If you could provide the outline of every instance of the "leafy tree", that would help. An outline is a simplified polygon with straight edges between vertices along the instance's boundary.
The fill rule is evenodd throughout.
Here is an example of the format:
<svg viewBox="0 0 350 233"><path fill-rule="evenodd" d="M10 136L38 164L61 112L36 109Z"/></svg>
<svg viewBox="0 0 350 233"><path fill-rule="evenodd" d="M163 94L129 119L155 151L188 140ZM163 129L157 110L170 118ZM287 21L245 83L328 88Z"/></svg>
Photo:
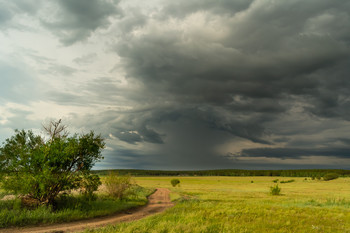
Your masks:
<svg viewBox="0 0 350 233"><path fill-rule="evenodd" d="M98 177L91 175L91 169L95 163L103 159L101 152L105 145L103 138L92 131L86 134L69 136L66 130L66 126L62 125L60 121L51 121L48 126L44 128L48 134L49 138L34 134L31 130L27 131L23 130L16 130L15 135L5 141L0 149L0 173L3 174L2 188L35 199L41 204L52 204L59 193L64 190L83 188L89 193L93 192L100 183Z"/></svg>

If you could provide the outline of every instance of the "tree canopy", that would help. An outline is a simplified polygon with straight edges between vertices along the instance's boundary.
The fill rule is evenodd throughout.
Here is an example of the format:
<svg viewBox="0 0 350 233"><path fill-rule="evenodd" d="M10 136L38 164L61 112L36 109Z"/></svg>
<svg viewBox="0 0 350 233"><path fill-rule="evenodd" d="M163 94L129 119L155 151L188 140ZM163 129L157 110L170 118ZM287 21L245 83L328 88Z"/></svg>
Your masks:
<svg viewBox="0 0 350 233"><path fill-rule="evenodd" d="M103 158L101 152L105 145L104 140L101 135L97 135L92 131L86 134L75 134L71 136L65 131L66 127L60 121L52 121L49 125L44 127L49 136L48 139L40 135L36 135L30 130L16 130L15 135L5 141L0 149L0 172L2 175L2 188L21 194L29 196L41 203L53 203L56 196L62 191L80 188L90 194L95 191L100 183L98 176L91 174L91 170L95 163Z"/></svg>

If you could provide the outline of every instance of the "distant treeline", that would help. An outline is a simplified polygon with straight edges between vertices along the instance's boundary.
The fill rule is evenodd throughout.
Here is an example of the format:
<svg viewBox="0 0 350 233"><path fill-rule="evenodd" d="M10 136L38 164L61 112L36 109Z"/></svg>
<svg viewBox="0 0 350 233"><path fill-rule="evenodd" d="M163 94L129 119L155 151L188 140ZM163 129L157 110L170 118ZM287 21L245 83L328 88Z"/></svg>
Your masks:
<svg viewBox="0 0 350 233"><path fill-rule="evenodd" d="M113 170L98 170L92 171L96 174L101 175L107 175L110 171L114 171L119 173L120 175L129 174L133 176L270 176L293 177L322 177L328 173L335 173L342 177L350 176L350 170L332 169L315 169L293 170L239 170L235 169L213 170L184 171L174 171L152 170L123 169L117 169Z"/></svg>

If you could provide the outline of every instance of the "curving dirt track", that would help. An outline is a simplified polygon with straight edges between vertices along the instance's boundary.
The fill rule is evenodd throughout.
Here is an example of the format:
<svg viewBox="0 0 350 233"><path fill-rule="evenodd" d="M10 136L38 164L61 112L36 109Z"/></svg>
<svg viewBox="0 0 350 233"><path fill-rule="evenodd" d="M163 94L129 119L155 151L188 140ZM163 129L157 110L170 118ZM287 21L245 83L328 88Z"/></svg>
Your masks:
<svg viewBox="0 0 350 233"><path fill-rule="evenodd" d="M149 201L147 205L130 210L125 211L121 213L110 216L94 218L92 219L77 221L69 223L56 224L52 225L40 226L35 227L13 228L0 229L0 233L54 233L73 232L77 232L82 231L86 229L96 228L111 224L122 222L127 222L137 220L153 214L159 213L174 205L170 200L169 193L171 192L167 189L163 188L158 188L155 193L148 197Z"/></svg>

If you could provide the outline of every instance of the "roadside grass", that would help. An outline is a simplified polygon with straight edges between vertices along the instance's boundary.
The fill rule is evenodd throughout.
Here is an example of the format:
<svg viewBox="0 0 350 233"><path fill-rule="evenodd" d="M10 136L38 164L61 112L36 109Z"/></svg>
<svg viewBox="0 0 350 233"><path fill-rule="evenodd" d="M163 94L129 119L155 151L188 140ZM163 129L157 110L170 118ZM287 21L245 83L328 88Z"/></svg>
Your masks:
<svg viewBox="0 0 350 233"><path fill-rule="evenodd" d="M0 188L0 199L2 199L6 194L4 190Z"/></svg>
<svg viewBox="0 0 350 233"><path fill-rule="evenodd" d="M13 194L12 193L7 191L0 188L0 200L6 196L9 195Z"/></svg>
<svg viewBox="0 0 350 233"><path fill-rule="evenodd" d="M96 200L89 200L80 194L70 195L64 195L57 199L57 207L54 211L51 207L43 206L36 209L32 209L22 208L20 199L8 200L4 200L0 201L0 228L15 226L21 226L52 223L67 222L95 217L108 215L128 209L147 204L147 196L151 194L154 190L150 188L145 188L137 187L133 195L123 200L116 200L111 198L102 192L98 193Z"/></svg>
<svg viewBox="0 0 350 233"><path fill-rule="evenodd" d="M341 178L327 182L301 178L294 178L294 182L280 184L281 195L276 196L270 195L269 190L272 181L279 177L177 177L181 182L181 187L172 187L170 183L171 177L137 177L136 183L145 187L163 187L172 190L171 199L176 200L177 204L163 213L148 217L138 221L119 224L95 230L86 230L85 232L103 233L116 232L194 232L333 232L350 232L350 178Z"/></svg>

